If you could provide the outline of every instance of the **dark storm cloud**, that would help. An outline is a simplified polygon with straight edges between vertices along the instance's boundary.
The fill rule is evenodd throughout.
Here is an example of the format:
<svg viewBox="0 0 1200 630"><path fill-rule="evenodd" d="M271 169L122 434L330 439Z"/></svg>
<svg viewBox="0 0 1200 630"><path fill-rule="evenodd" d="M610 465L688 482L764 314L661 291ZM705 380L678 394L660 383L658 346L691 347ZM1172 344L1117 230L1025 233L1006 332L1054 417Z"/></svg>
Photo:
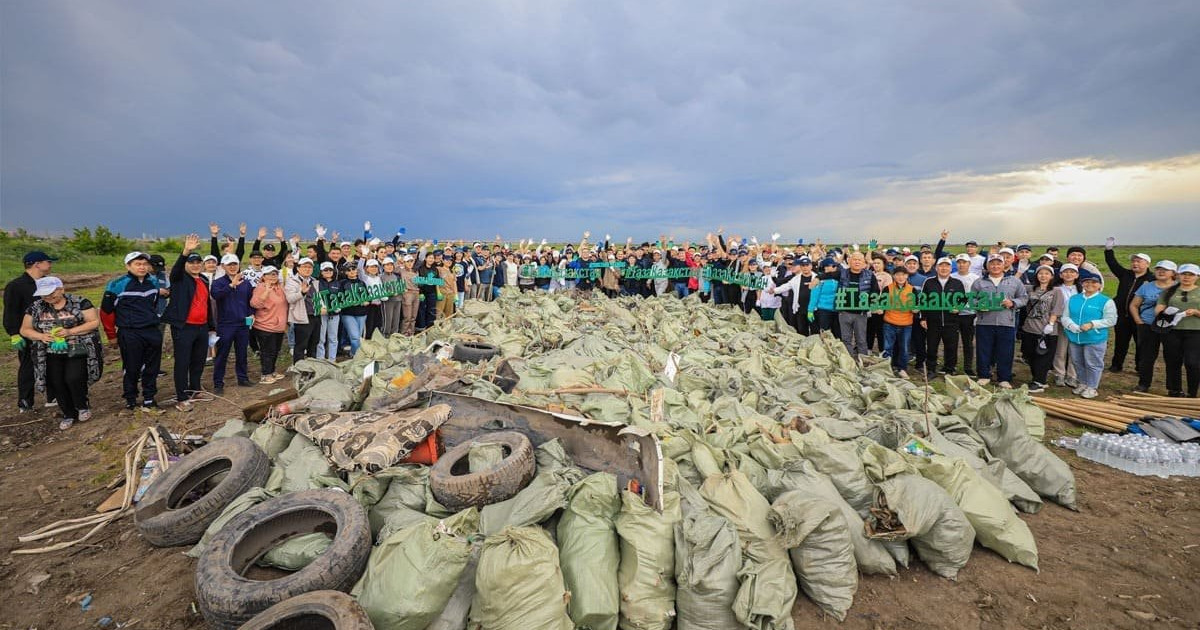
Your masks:
<svg viewBox="0 0 1200 630"><path fill-rule="evenodd" d="M101 221L131 232L175 233L202 228L205 221L268 223L304 231L317 220L349 230L368 217L385 231L406 225L410 234L475 237L574 237L580 232L695 237L720 224L798 232L829 222L827 237L851 238L859 224L828 220L831 213L867 208L862 225L893 225L895 208L941 215L1000 174L1035 171L1046 163L1087 158L1123 165L1175 158L1200 151L1195 105L1200 92L1200 6L1193 2L1108 3L675 3L371 2L343 3L19 2L0 4L3 54L0 72L0 223L53 230ZM956 198L947 201L947 174L955 174ZM894 205L889 202L897 181L908 182Z"/></svg>

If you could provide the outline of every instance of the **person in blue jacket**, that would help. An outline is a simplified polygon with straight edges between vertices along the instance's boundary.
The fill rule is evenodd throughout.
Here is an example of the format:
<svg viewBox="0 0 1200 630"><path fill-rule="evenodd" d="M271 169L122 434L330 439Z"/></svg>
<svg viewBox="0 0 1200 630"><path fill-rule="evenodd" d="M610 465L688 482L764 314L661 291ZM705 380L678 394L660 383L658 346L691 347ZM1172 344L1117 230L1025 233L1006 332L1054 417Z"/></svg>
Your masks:
<svg viewBox="0 0 1200 630"><path fill-rule="evenodd" d="M825 258L821 263L821 272L817 283L812 289L809 297L808 312L808 320L815 324L815 332L830 330L836 335L838 331L837 313L835 309L835 298L839 284L840 266L833 258Z"/></svg>
<svg viewBox="0 0 1200 630"><path fill-rule="evenodd" d="M235 372L238 385L244 387L252 386L248 373L248 362L249 332L254 311L250 306L250 300L253 290L251 283L240 269L240 261L236 254L225 254L220 261L226 274L212 281L211 294L216 303L218 341L213 366L214 391L218 394L223 393L227 362L231 348L235 354Z"/></svg>
<svg viewBox="0 0 1200 630"><path fill-rule="evenodd" d="M1061 321L1070 345L1069 350L1071 360L1075 365L1079 384L1072 392L1084 398L1095 398L1098 394L1098 387L1103 373L1109 330L1117 324L1118 316L1115 302L1101 292L1103 281L1100 275L1087 270L1080 270L1080 280L1082 291L1069 299Z"/></svg>
<svg viewBox="0 0 1200 630"><path fill-rule="evenodd" d="M153 274L149 255L135 250L124 257L127 273L106 284L101 306L102 312L113 314L124 371L123 382L123 395L128 409L140 408L137 403L139 379L141 386L142 403L140 409L153 413L162 413L155 399L161 359L163 337L159 317L160 286Z"/></svg>

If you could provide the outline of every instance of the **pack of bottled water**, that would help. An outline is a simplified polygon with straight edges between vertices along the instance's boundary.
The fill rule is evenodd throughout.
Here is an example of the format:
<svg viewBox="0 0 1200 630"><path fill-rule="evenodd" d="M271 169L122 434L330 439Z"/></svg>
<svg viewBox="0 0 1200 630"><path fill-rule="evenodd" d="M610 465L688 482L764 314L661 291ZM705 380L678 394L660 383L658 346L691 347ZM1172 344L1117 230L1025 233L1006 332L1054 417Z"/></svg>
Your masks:
<svg viewBox="0 0 1200 630"><path fill-rule="evenodd" d="M1059 444L1069 449L1073 445L1078 456L1140 476L1156 476L1164 478L1171 476L1200 477L1200 444L1188 443L1178 444L1150 436L1133 434L1117 435L1111 434L1085 433L1075 444Z"/></svg>

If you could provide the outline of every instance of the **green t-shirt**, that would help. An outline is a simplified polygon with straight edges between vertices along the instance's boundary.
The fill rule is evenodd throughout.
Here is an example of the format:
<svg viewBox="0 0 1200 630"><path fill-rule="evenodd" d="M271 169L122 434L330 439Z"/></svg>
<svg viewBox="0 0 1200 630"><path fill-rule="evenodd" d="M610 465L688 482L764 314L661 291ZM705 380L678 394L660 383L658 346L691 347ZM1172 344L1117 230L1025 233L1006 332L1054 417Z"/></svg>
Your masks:
<svg viewBox="0 0 1200 630"><path fill-rule="evenodd" d="M1195 287L1189 291L1176 287L1168 302L1166 298L1172 291L1168 289L1163 291L1158 300L1158 304L1177 308L1181 311L1200 308L1200 287ZM1200 316L1186 316L1179 321L1175 328L1181 330L1200 330Z"/></svg>

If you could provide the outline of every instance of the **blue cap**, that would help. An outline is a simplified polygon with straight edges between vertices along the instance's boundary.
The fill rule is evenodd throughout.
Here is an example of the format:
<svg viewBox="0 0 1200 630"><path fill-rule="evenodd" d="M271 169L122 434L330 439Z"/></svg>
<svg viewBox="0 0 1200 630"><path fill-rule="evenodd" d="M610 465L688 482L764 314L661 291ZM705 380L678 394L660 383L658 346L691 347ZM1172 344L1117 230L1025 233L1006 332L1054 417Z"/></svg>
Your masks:
<svg viewBox="0 0 1200 630"><path fill-rule="evenodd" d="M807 256L801 256L796 258L792 262L792 266L811 265L813 261Z"/></svg>
<svg viewBox="0 0 1200 630"><path fill-rule="evenodd" d="M1017 251L1023 250L1032 251L1032 249L1030 245L1026 244L1020 244L1017 248L1016 247Z"/></svg>
<svg viewBox="0 0 1200 630"><path fill-rule="evenodd" d="M837 266L837 262L831 257L827 257L821 261L821 267L823 268L831 266Z"/></svg>
<svg viewBox="0 0 1200 630"><path fill-rule="evenodd" d="M29 265L46 261L57 261L58 258L50 256L42 251L36 250L26 253L23 259L23 265Z"/></svg>
<svg viewBox="0 0 1200 630"><path fill-rule="evenodd" d="M1077 282L1081 284L1087 280L1094 280L1103 283L1103 280L1101 276L1086 269L1079 269L1079 274Z"/></svg>

